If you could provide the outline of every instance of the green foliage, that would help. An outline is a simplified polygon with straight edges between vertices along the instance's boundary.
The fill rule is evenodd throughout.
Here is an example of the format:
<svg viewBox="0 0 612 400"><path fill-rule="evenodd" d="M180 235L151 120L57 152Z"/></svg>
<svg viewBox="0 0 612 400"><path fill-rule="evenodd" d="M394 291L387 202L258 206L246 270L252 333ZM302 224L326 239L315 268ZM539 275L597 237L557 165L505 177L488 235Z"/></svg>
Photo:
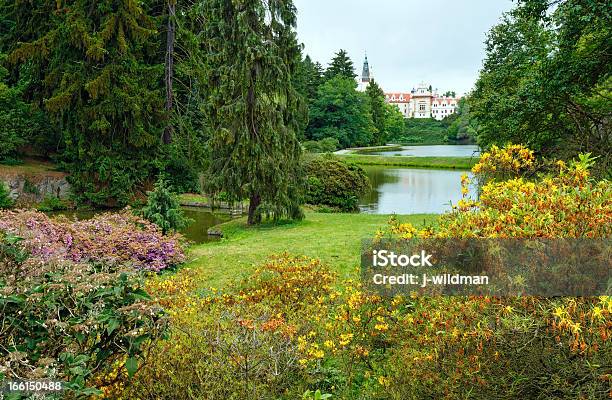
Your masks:
<svg viewBox="0 0 612 400"><path fill-rule="evenodd" d="M451 123L448 127L446 136L449 141L454 141L463 142L475 140L478 134L479 127L476 119L475 119L470 111L469 99L464 97L459 100L457 110L455 113L445 118L445 123Z"/></svg>
<svg viewBox="0 0 612 400"><path fill-rule="evenodd" d="M389 141L389 138L395 138L400 137L404 133L405 129L405 120L403 115L396 105L386 104L384 106L384 141L385 143Z"/></svg>
<svg viewBox="0 0 612 400"><path fill-rule="evenodd" d="M43 212L54 211L67 210L67 204L59 198L55 196L50 195L46 195L43 201L39 203L36 209Z"/></svg>
<svg viewBox="0 0 612 400"><path fill-rule="evenodd" d="M332 397L332 395L328 393L324 393L324 394L318 389L314 392L308 390L303 394L302 399L307 400L324 400L328 399Z"/></svg>
<svg viewBox="0 0 612 400"><path fill-rule="evenodd" d="M338 139L329 137L330 138L325 138L318 141L306 141L302 143L305 150L310 153L324 153L333 152L337 150L339 146Z"/></svg>
<svg viewBox="0 0 612 400"><path fill-rule="evenodd" d="M149 192L146 206L142 210L142 216L149 221L159 226L163 234L170 232L175 232L187 226L190 221L186 218L183 213L177 196L171 192L167 182L164 177L160 176L153 191Z"/></svg>
<svg viewBox="0 0 612 400"><path fill-rule="evenodd" d="M295 82L296 90L308 100L309 104L316 98L318 89L323 81L323 69L320 63L316 62L313 62L310 56L306 55L299 65L298 72L295 77L296 83Z"/></svg>
<svg viewBox="0 0 612 400"><path fill-rule="evenodd" d="M6 184L2 181L0 181L0 209L9 209L13 207L14 205L14 200L10 197L10 193L9 189Z"/></svg>
<svg viewBox="0 0 612 400"><path fill-rule="evenodd" d="M354 70L353 62L349 57L346 51L341 48L336 54L329 65L324 74L325 79L328 80L338 77L354 80L357 75Z"/></svg>
<svg viewBox="0 0 612 400"><path fill-rule="evenodd" d="M448 142L446 137L449 122L445 120L439 121L431 118L423 119L410 118L404 120L405 125L404 128L398 136L390 136L389 141L394 143L409 144L442 144Z"/></svg>
<svg viewBox="0 0 612 400"><path fill-rule="evenodd" d="M522 0L489 33L486 45L486 58L471 101L472 111L481 126L478 139L485 148L510 142L527 145L539 154L569 159L581 152L590 152L601 157L598 172L609 171L612 164L610 136L610 96L612 85L610 55L612 51L612 13L608 2L593 0L564 0L553 3L542 0Z"/></svg>
<svg viewBox="0 0 612 400"><path fill-rule="evenodd" d="M358 201L360 196L364 194L369 187L369 183L366 175L362 168L356 165L347 163L331 157L312 157L306 164L307 183L306 202L315 205L325 205L338 208L343 211L354 211L358 210Z"/></svg>
<svg viewBox="0 0 612 400"><path fill-rule="evenodd" d="M213 129L210 145L211 159L206 179L206 190L211 193L226 191L232 201L241 201L244 197L249 199L249 224L261 223L263 213L276 219L284 217L299 218L303 216L300 207L301 173L299 166L301 147L297 139L302 117L306 111L303 99L295 89L292 81L300 60L300 49L295 34L296 15L292 0L269 2L229 2L222 0L214 0L203 4L204 25L201 37L208 49L204 56L206 71L206 91L211 97L206 106L206 114Z"/></svg>
<svg viewBox="0 0 612 400"><path fill-rule="evenodd" d="M338 139L341 148L360 146L366 146L372 143L375 130L371 118L369 104L366 96L356 90L356 83L353 79L349 79L337 76L327 81L319 87L318 96L309 111L309 123L306 133L306 138L313 140L319 140L330 137Z"/></svg>
<svg viewBox="0 0 612 400"><path fill-rule="evenodd" d="M27 70L24 71L23 76L19 81L11 83L9 77L9 71L1 65L6 62L6 57L0 52L0 111L0 127L0 142L2 145L0 148L0 161L10 161L16 159L22 151L23 147L27 144L36 146L40 142L41 138L52 136L47 127L47 122L43 112L30 105L23 101L22 97L27 87Z"/></svg>

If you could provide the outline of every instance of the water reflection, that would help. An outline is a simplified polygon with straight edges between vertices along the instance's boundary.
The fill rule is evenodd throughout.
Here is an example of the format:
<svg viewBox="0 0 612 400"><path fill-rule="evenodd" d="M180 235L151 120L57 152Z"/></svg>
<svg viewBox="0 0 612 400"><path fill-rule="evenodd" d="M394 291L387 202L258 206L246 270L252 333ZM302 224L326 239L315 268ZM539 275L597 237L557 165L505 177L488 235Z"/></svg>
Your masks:
<svg viewBox="0 0 612 400"><path fill-rule="evenodd" d="M363 166L370 180L371 188L360 200L360 208L362 212L377 214L391 214L442 213L451 210L450 204L456 204L461 198L461 176L465 171L397 168L376 166ZM475 198L477 192L475 187L471 187L469 195Z"/></svg>
<svg viewBox="0 0 612 400"><path fill-rule="evenodd" d="M425 146L403 146L402 150L386 151L382 152L368 153L373 155L396 156L435 157L468 157L477 156L479 153L479 147L476 145L429 145Z"/></svg>

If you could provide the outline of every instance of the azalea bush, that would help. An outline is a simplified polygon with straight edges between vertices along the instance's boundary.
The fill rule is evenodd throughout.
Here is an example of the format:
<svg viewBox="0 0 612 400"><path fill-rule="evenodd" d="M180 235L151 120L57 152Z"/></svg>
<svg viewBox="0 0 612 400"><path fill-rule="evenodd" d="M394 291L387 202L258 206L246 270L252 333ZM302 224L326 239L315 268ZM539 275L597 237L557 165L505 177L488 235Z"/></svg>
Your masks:
<svg viewBox="0 0 612 400"><path fill-rule="evenodd" d="M300 398L309 387L308 373L300 362L302 357L298 338L309 333L317 323L312 317L320 306L319 300L330 293L335 276L317 260L283 254L272 257L249 278L226 291L220 291L213 288L202 292L198 288L191 270L185 269L173 276L160 276L149 281L148 289L159 302L167 307L171 323L171 329L167 340L159 343L149 360L128 385L111 385L103 388L110 396L147 399L208 398L232 399L261 398ZM109 382L121 381L121 371L118 378L112 374L105 379Z"/></svg>
<svg viewBox="0 0 612 400"><path fill-rule="evenodd" d="M118 213L105 213L88 220L72 221L65 218L51 218L41 212L19 210L0 212L0 230L23 238L23 246L34 256L46 262L52 258L77 262L103 262L107 264L129 265L136 269L158 271L181 264L185 257L180 235L176 234L165 236L155 224L135 216L128 209Z"/></svg>
<svg viewBox="0 0 612 400"><path fill-rule="evenodd" d="M34 255L32 243L12 235L0 233L0 341L0 380L24 380L47 379L64 382L65 391L59 394L63 398L78 398L101 393L95 386L93 377L111 370L117 364L128 374L134 374L142 363L143 358L155 340L163 335L166 323L163 311L148 295L144 289L144 277L130 265L107 264L103 262L76 262L66 258L61 252Z"/></svg>

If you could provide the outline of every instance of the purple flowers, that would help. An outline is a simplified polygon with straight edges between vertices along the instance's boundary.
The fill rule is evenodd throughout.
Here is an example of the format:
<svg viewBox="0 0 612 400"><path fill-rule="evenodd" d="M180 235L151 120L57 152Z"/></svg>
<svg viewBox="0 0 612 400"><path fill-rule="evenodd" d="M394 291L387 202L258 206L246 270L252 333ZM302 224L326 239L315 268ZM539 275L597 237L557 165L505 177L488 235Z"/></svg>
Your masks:
<svg viewBox="0 0 612 400"><path fill-rule="evenodd" d="M103 262L118 265L130 265L137 269L151 270L157 272L174 265L180 264L185 258L179 235L164 236L156 225L135 216L127 210L117 213L104 213L89 220L71 221L63 217L52 219L40 212L19 210L0 212L0 230L22 237L24 246L36 257L46 262L52 259L67 260L78 262Z"/></svg>

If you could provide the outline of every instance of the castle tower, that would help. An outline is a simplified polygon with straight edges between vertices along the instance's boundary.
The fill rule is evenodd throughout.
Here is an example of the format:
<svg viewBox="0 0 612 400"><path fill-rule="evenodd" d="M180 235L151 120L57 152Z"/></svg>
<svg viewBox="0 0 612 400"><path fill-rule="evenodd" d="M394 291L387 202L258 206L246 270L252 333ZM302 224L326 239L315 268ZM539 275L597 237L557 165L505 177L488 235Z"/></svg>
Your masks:
<svg viewBox="0 0 612 400"><path fill-rule="evenodd" d="M372 78L373 78L366 54L365 59L363 65L361 77L359 78L358 85L358 90L363 92L364 91L365 91L369 84Z"/></svg>

